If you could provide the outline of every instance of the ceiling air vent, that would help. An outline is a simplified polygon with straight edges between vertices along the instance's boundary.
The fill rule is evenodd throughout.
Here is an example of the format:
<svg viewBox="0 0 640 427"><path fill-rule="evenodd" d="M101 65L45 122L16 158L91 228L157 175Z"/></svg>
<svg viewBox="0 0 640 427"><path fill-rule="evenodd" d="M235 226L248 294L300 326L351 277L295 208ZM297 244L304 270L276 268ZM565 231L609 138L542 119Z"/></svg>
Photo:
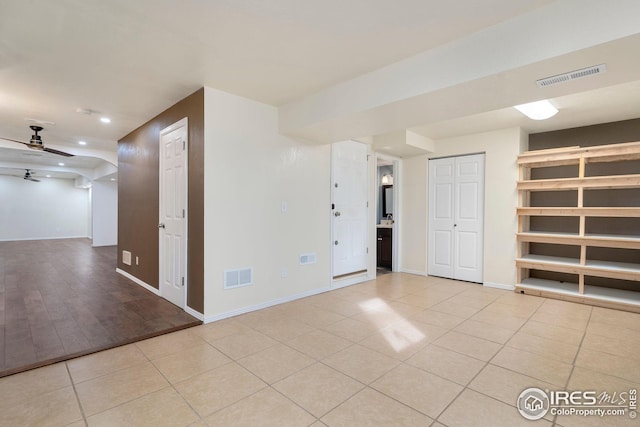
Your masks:
<svg viewBox="0 0 640 427"><path fill-rule="evenodd" d="M606 64L601 64L599 65L593 66L565 73L558 75L545 78L536 81L538 87L545 87L562 83L598 74L604 73L606 70Z"/></svg>

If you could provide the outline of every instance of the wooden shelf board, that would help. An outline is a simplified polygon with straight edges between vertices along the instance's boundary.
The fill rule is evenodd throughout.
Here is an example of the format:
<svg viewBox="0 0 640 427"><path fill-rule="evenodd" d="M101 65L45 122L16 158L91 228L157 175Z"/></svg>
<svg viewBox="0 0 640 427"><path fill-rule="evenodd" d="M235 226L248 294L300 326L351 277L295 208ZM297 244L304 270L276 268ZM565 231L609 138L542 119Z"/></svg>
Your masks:
<svg viewBox="0 0 640 427"><path fill-rule="evenodd" d="M598 217L640 217L640 207L584 207L580 208L576 207L517 207L517 215L540 216L575 216Z"/></svg>
<svg viewBox="0 0 640 427"><path fill-rule="evenodd" d="M522 232L517 234L517 241L523 242L557 244L574 245L581 245L599 247L633 249L640 249L640 236L601 235L592 235L579 236L578 234L566 233L534 232Z"/></svg>
<svg viewBox="0 0 640 427"><path fill-rule="evenodd" d="M600 176L595 177L575 178L546 179L532 180L525 180L517 182L517 189L521 191L553 191L574 190L579 188L596 189L629 188L640 188L640 174L634 174L632 175Z"/></svg>
<svg viewBox="0 0 640 427"><path fill-rule="evenodd" d="M584 158L587 163L635 160L640 159L640 142L629 142L631 143L615 144L579 148L571 147L565 149L532 151L521 154L518 159L518 164L523 166L532 167L543 167L579 164L580 158Z"/></svg>
<svg viewBox="0 0 640 427"><path fill-rule="evenodd" d="M580 260L571 258L555 257L542 255L528 254L516 259L516 264L518 268L522 268L556 272L573 274L577 275L581 273L584 267L580 265Z"/></svg>
<svg viewBox="0 0 640 427"><path fill-rule="evenodd" d="M548 297L554 297L571 301L580 302L600 306L637 312L640 312L640 292L608 288L590 285L585 285L584 294L579 294L577 284L533 278L528 278L516 285L516 292L521 290L527 293Z"/></svg>
<svg viewBox="0 0 640 427"><path fill-rule="evenodd" d="M516 263L519 268L553 271L574 274L581 274L598 277L603 277L626 280L640 281L640 264L636 264L595 260L587 260L585 265L581 265L579 259L532 254L528 254L516 259Z"/></svg>

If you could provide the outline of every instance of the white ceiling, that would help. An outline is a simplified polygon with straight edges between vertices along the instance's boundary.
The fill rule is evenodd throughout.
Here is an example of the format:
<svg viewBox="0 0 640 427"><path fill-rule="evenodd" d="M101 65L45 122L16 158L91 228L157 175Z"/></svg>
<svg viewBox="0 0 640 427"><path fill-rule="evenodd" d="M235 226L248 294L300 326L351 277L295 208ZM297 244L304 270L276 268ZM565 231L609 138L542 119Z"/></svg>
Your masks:
<svg viewBox="0 0 640 427"><path fill-rule="evenodd" d="M179 100L205 85L277 106L307 97L337 84L417 54L463 38L498 24L565 0L462 0L446 2L441 0L225 0L0 0L0 137L27 141L31 133L25 119L32 118L56 123L44 126L43 141L58 148L73 147L76 153L83 154L76 141L87 140L87 148L115 151L117 140ZM637 81L556 98L552 101L565 111L551 122L530 122L509 108L496 110L489 101L484 112L417 126L411 129L433 139L509 126L522 126L529 131L540 131L636 117L640 90ZM96 111L90 115L76 113L78 107ZM112 124L101 124L98 119L103 116L111 117Z"/></svg>

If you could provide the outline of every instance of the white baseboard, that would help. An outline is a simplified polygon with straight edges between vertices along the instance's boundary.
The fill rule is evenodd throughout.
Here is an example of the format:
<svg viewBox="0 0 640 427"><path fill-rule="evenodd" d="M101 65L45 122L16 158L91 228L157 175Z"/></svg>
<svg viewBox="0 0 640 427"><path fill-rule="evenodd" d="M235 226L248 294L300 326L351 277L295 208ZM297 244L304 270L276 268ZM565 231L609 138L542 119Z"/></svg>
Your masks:
<svg viewBox="0 0 640 427"><path fill-rule="evenodd" d="M160 296L160 291L132 275L123 270L116 268L116 272L122 275L137 284L148 290L156 295Z"/></svg>
<svg viewBox="0 0 640 427"><path fill-rule="evenodd" d="M201 321L204 321L204 315L201 313L200 313L188 306L185 306L184 311L188 314L192 316Z"/></svg>
<svg viewBox="0 0 640 427"><path fill-rule="evenodd" d="M205 324L254 311L285 303L326 292L331 290L331 288L320 288L289 296L284 297L258 304L233 310L215 315L211 316L205 316L203 320Z"/></svg>
<svg viewBox="0 0 640 427"><path fill-rule="evenodd" d="M407 269L400 269L399 272L404 273L417 275L424 276L428 276L427 272L415 270Z"/></svg>
<svg viewBox="0 0 640 427"><path fill-rule="evenodd" d="M127 272L116 267L116 272L122 275L142 287L156 295L161 296L159 290L153 287ZM192 316L201 321L205 320L204 319L204 315L195 310L188 306L185 306L184 311L188 314Z"/></svg>
<svg viewBox="0 0 640 427"><path fill-rule="evenodd" d="M501 289L505 290L509 290L511 291L515 290L515 285L508 285L496 283L488 282L484 282L483 285L484 286L491 288Z"/></svg>
<svg viewBox="0 0 640 427"><path fill-rule="evenodd" d="M47 240L52 240L75 239L81 239L79 238L87 239L91 239L90 237L86 236L66 236L62 237L36 237L22 238L18 238L0 239L0 242L21 241Z"/></svg>
<svg viewBox="0 0 640 427"><path fill-rule="evenodd" d="M375 279L375 275L371 277L368 272L363 272L363 273L334 280L332 280L331 285L331 289L337 289L341 288L355 284L364 282L366 281Z"/></svg>

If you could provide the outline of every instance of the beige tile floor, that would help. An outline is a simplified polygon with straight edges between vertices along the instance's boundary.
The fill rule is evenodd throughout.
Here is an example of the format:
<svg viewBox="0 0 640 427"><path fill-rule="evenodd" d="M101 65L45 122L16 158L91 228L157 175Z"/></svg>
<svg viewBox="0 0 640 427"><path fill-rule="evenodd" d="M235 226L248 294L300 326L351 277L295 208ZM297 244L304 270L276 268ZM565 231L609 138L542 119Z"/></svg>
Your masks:
<svg viewBox="0 0 640 427"><path fill-rule="evenodd" d="M638 425L628 418L547 417L533 423L521 418L514 404L523 388L622 391L640 386L640 315L523 295L467 283L395 273L371 281L311 297L0 379L0 426L224 426L515 426L529 423L542 426Z"/></svg>

